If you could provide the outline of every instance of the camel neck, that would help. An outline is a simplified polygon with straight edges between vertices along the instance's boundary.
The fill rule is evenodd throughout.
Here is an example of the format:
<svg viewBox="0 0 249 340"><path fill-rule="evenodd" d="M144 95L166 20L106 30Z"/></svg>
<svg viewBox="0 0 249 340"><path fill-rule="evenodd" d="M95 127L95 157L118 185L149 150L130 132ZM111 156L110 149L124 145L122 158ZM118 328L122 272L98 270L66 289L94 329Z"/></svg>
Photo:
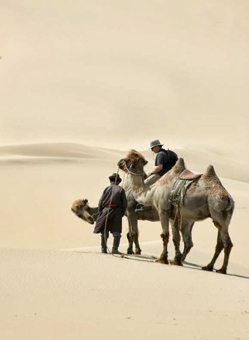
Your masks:
<svg viewBox="0 0 249 340"><path fill-rule="evenodd" d="M94 221L96 221L98 213L98 207L89 207L89 211L88 211L91 216L93 217Z"/></svg>
<svg viewBox="0 0 249 340"><path fill-rule="evenodd" d="M144 181L142 176L132 176L131 178L131 182L133 194L135 199L140 203L144 204L147 201L148 197L148 192L150 191L148 186L144 184Z"/></svg>

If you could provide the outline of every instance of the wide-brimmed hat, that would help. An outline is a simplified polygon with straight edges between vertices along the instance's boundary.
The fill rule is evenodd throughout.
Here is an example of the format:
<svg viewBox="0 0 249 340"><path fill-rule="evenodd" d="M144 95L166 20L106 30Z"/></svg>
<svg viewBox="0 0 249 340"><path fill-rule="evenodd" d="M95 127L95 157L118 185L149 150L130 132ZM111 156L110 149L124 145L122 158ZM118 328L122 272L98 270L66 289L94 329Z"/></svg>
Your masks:
<svg viewBox="0 0 249 340"><path fill-rule="evenodd" d="M122 181L118 173L113 173L110 177L109 175L109 179L111 182L120 183Z"/></svg>
<svg viewBox="0 0 249 340"><path fill-rule="evenodd" d="M151 149L156 146L163 146L163 144L161 144L159 140L154 140L150 142L150 147Z"/></svg>

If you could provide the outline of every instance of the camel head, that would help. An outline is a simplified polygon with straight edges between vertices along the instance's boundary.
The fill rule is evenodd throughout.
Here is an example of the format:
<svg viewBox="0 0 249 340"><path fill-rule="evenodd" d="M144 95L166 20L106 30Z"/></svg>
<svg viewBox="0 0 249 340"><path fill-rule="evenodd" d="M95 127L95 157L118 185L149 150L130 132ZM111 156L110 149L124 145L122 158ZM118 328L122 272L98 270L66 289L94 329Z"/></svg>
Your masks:
<svg viewBox="0 0 249 340"><path fill-rule="evenodd" d="M118 167L122 170L127 173L140 174L144 174L144 170L143 169L144 167L148 162L141 153L133 149L131 150L130 150L125 158L121 159L118 163Z"/></svg>
<svg viewBox="0 0 249 340"><path fill-rule="evenodd" d="M72 212L77 216L87 222L91 224L94 224L94 220L93 216L89 213L90 208L88 204L88 200L86 199L79 199L75 201L74 201L71 208Z"/></svg>

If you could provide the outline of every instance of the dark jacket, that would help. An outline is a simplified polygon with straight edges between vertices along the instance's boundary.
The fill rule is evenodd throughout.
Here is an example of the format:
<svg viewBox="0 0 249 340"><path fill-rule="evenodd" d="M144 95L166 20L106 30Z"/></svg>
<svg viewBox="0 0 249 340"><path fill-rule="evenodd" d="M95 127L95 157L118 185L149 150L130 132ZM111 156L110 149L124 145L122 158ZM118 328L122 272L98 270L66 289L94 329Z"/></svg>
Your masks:
<svg viewBox="0 0 249 340"><path fill-rule="evenodd" d="M94 233L98 233L103 232L106 225L106 230L112 232L122 232L122 217L124 216L127 206L127 201L124 189L118 185L112 184L104 190L99 202L98 209L99 207L99 213L94 230Z"/></svg>
<svg viewBox="0 0 249 340"><path fill-rule="evenodd" d="M172 151L168 149L168 150L161 148L161 150L157 153L155 161L155 166L160 165L160 164L164 166L163 167L161 171L159 173L160 176L162 176L172 168L175 164L178 158L178 157L175 152Z"/></svg>

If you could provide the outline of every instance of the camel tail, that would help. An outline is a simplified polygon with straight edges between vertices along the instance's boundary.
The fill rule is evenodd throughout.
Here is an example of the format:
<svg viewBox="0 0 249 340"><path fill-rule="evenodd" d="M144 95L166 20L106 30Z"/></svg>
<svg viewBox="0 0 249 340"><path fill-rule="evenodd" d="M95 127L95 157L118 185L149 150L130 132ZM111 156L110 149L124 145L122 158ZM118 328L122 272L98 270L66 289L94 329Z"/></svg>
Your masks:
<svg viewBox="0 0 249 340"><path fill-rule="evenodd" d="M228 196L228 205L226 209L226 211L231 211L233 214L235 204L233 199L229 193Z"/></svg>

